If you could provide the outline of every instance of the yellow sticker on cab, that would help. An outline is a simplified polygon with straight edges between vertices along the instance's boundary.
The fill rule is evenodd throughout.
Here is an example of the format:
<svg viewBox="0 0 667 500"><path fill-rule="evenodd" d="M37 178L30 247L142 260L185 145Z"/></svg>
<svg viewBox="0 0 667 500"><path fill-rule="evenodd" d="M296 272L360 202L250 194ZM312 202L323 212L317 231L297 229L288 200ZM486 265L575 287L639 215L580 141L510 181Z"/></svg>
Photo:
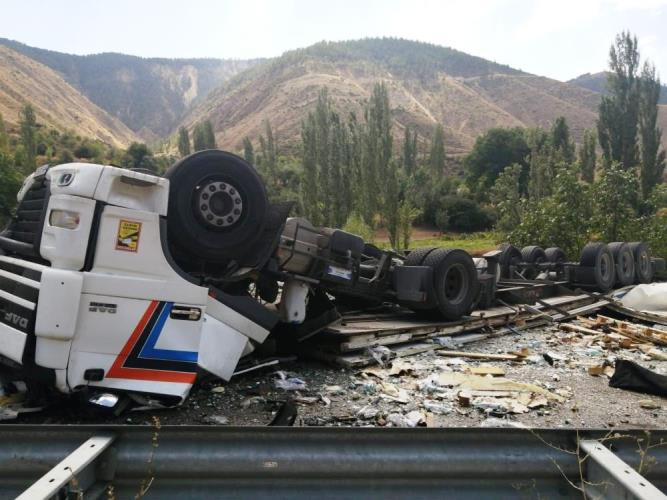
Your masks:
<svg viewBox="0 0 667 500"><path fill-rule="evenodd" d="M118 230L116 244L116 250L132 252L137 252L139 243L142 223L140 222L125 220L120 220Z"/></svg>

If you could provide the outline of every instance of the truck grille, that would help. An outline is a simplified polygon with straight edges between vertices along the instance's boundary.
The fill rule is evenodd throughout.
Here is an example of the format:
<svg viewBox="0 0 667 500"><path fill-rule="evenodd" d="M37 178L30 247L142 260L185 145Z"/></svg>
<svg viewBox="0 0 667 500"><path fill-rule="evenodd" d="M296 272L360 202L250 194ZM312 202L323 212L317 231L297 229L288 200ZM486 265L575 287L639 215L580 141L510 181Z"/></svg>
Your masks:
<svg viewBox="0 0 667 500"><path fill-rule="evenodd" d="M33 181L32 185L26 192L8 226L2 235L7 238L30 246L31 251L25 253L39 256L39 250L43 225L50 194L49 183L43 175ZM15 253L23 253L19 250Z"/></svg>

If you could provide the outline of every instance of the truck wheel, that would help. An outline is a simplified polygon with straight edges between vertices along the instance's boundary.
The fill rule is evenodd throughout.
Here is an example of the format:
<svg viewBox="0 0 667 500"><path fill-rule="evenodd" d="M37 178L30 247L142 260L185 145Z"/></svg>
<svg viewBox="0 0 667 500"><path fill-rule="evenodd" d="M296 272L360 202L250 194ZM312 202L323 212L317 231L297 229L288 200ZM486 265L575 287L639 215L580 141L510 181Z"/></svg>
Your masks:
<svg viewBox="0 0 667 500"><path fill-rule="evenodd" d="M459 249L447 249L441 248L430 252L422 264L433 268L434 289L439 311L446 320L458 320L463 316L470 313L477 297L479 290L479 284L475 267L472 259L468 253Z"/></svg>
<svg viewBox="0 0 667 500"><path fill-rule="evenodd" d="M613 255L606 244L599 242L593 242L587 244L582 251L580 259L580 266L587 268L592 269L592 279L598 290L602 292L607 292L613 287L616 277L615 265Z"/></svg>
<svg viewBox="0 0 667 500"><path fill-rule="evenodd" d="M613 242L608 244L608 246L614 258L616 271L616 282L622 286L626 286L634 283L635 275L635 260L632 251L627 243L623 242Z"/></svg>
<svg viewBox="0 0 667 500"><path fill-rule="evenodd" d="M510 266L520 263L522 259L521 253L515 246L505 243L500 245L498 249L502 251L498 258L498 262L501 270L501 278L511 278L510 273Z"/></svg>
<svg viewBox="0 0 667 500"><path fill-rule="evenodd" d="M405 265L412 266L421 266L425 258L432 252L437 249L435 247L422 247L409 252L404 262Z"/></svg>
<svg viewBox="0 0 667 500"><path fill-rule="evenodd" d="M635 267L635 283L651 283L653 279L653 269L648 248L643 242L632 242L627 244L634 257Z"/></svg>
<svg viewBox="0 0 667 500"><path fill-rule="evenodd" d="M168 240L194 260L205 260L209 262L221 262L242 257L261 234L267 219L268 200L263 182L252 166L236 155L218 150L206 150L192 154L172 166L164 175L170 182L170 190L168 212Z"/></svg>
<svg viewBox="0 0 667 500"><path fill-rule="evenodd" d="M565 252L559 247L550 247L545 250L545 254L548 262L559 264L564 264L567 260Z"/></svg>
<svg viewBox="0 0 667 500"><path fill-rule="evenodd" d="M521 251L521 256L523 261L527 263L539 263L547 261L547 257L544 250L538 246L526 246Z"/></svg>

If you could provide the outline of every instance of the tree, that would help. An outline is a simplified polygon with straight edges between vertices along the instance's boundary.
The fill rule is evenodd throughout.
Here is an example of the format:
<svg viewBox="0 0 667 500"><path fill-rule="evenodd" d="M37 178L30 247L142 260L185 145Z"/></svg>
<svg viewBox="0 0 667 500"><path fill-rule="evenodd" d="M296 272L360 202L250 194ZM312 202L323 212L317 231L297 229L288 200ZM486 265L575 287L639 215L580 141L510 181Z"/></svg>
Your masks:
<svg viewBox="0 0 667 500"><path fill-rule="evenodd" d="M562 160L568 163L572 163L575 159L575 146L570 136L569 128L565 117L561 116L556 119L551 129L551 146L553 150L553 154L557 156Z"/></svg>
<svg viewBox="0 0 667 500"><path fill-rule="evenodd" d="M9 142L7 133L5 125L2 114L0 112L0 153L3 152L7 153L9 148Z"/></svg>
<svg viewBox="0 0 667 500"><path fill-rule="evenodd" d="M152 153L146 144L133 142L128 148L123 158L122 163L123 166L131 168L142 168L154 171L158 170Z"/></svg>
<svg viewBox="0 0 667 500"><path fill-rule="evenodd" d="M637 39L625 31L616 36L615 43L611 46L609 62L610 73L608 77L607 86L609 95L602 97L599 107L599 117L597 124L599 142L603 152L606 166L614 162L619 162L624 169L632 169L638 164L637 144L636 140L637 135L639 104L638 78L639 58Z"/></svg>
<svg viewBox="0 0 667 500"><path fill-rule="evenodd" d="M643 68L639 84L639 134L641 141L641 152L640 175L642 197L643 201L648 199L654 187L662 181L663 172L665 168L665 150L660 151L662 131L657 124L658 112L658 102L660 97L661 87L661 80L657 77L655 67L646 61Z"/></svg>
<svg viewBox="0 0 667 500"><path fill-rule="evenodd" d="M4 225L6 221L11 215L12 210L16 203L16 195L20 188L22 183L22 177L19 172L15 169L11 158L6 150L0 149L0 179L3 179L0 183L0 224Z"/></svg>
<svg viewBox="0 0 667 500"><path fill-rule="evenodd" d="M431 170L431 174L435 177L440 176L444 173L445 161L444 131L442 126L439 122L435 127L432 141L429 159L429 165Z"/></svg>
<svg viewBox="0 0 667 500"><path fill-rule="evenodd" d="M583 142L579 149L579 168L582 180L590 184L594 181L597 157L596 150L596 144L597 144L595 131L591 129L585 129L583 137Z"/></svg>
<svg viewBox="0 0 667 500"><path fill-rule="evenodd" d="M209 149L214 149L217 147L212 124L209 119L199 123L193 128L193 143L194 151L199 151Z"/></svg>
<svg viewBox="0 0 667 500"><path fill-rule="evenodd" d="M216 149L217 147L213 126L210 120L206 120L203 125L204 131L204 136L207 149Z"/></svg>
<svg viewBox="0 0 667 500"><path fill-rule="evenodd" d="M510 129L494 128L479 136L476 140L472 150L464 159L464 166L466 173L466 181L472 192L478 192L480 197L485 197L487 191L494 183L500 173L509 165L518 164L522 166L521 183L520 181L521 191L525 193L528 169L527 157L531 150L526 141L523 130L519 128Z"/></svg>
<svg viewBox="0 0 667 500"><path fill-rule="evenodd" d="M264 170L270 184L275 187L277 178L277 166L276 153L273 133L269 121L265 119L264 126L266 136L260 134L261 166L263 170Z"/></svg>
<svg viewBox="0 0 667 500"><path fill-rule="evenodd" d="M244 159L252 165L255 165L255 159L254 148L250 138L246 136L243 140L244 155Z"/></svg>
<svg viewBox="0 0 667 500"><path fill-rule="evenodd" d="M613 162L603 171L600 180L594 187L594 199L596 206L594 221L596 230L600 233L604 241L618 241L631 223L633 218L636 214L634 209L636 205L637 187L637 180L634 171L625 169L619 162Z"/></svg>
<svg viewBox="0 0 667 500"><path fill-rule="evenodd" d="M522 166L518 164L513 164L505 169L498 177L491 191L490 199L497 211L498 215L496 227L501 231L508 232L515 228L521 221L521 208L523 200L520 194L520 178L522 170Z"/></svg>
<svg viewBox="0 0 667 500"><path fill-rule="evenodd" d="M373 218L375 214L386 209L385 202L388 185L385 181L391 175L390 166L392 155L391 113L387 88L384 83L376 83L368 103L365 109L365 121L362 157L362 179L365 201L362 214L368 224L373 224Z"/></svg>
<svg viewBox="0 0 667 500"><path fill-rule="evenodd" d="M34 110L30 104L26 104L22 109L19 116L20 122L21 138L24 150L24 164L22 165L26 171L33 171L36 167L36 128L37 130L36 118Z"/></svg>
<svg viewBox="0 0 667 500"><path fill-rule="evenodd" d="M193 130L193 148L195 152L207 149L205 132L202 124L198 122L195 126Z"/></svg>
<svg viewBox="0 0 667 500"><path fill-rule="evenodd" d="M302 146L303 179L301 183L301 203L304 214L314 225L320 225L319 189L318 180L317 149L317 145L315 115L311 112L307 116L306 120L302 122L301 138Z"/></svg>
<svg viewBox="0 0 667 500"><path fill-rule="evenodd" d="M403 152L403 169L406 175L409 176L415 172L417 167L417 131L412 129L409 125L406 125L404 133Z"/></svg>
<svg viewBox="0 0 667 500"><path fill-rule="evenodd" d="M189 132L185 127L181 126L178 132L178 149L181 157L184 157L190 154L191 150L190 147L190 143Z"/></svg>

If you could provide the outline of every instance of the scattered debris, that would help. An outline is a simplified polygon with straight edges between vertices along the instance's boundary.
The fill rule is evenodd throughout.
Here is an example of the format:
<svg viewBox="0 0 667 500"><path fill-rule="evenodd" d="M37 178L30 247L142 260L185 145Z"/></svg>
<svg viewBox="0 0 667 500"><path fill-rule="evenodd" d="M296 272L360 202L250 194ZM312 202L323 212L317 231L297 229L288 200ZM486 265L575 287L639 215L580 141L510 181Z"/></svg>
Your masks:
<svg viewBox="0 0 667 500"><path fill-rule="evenodd" d="M280 389L288 391L295 391L302 390L306 389L307 385L305 381L299 378L293 377L288 378L286 373L282 371L275 372L279 377L275 382L275 386Z"/></svg>
<svg viewBox="0 0 667 500"><path fill-rule="evenodd" d="M447 356L467 358L489 360L512 361L521 361L526 357L516 354L495 354L475 352L457 351L438 350L437 354L441 356Z"/></svg>
<svg viewBox="0 0 667 500"><path fill-rule="evenodd" d="M620 388L637 392L667 397L667 376L657 374L643 367L632 361L626 360L618 360L616 364L616 369L613 376L609 382L610 387Z"/></svg>

